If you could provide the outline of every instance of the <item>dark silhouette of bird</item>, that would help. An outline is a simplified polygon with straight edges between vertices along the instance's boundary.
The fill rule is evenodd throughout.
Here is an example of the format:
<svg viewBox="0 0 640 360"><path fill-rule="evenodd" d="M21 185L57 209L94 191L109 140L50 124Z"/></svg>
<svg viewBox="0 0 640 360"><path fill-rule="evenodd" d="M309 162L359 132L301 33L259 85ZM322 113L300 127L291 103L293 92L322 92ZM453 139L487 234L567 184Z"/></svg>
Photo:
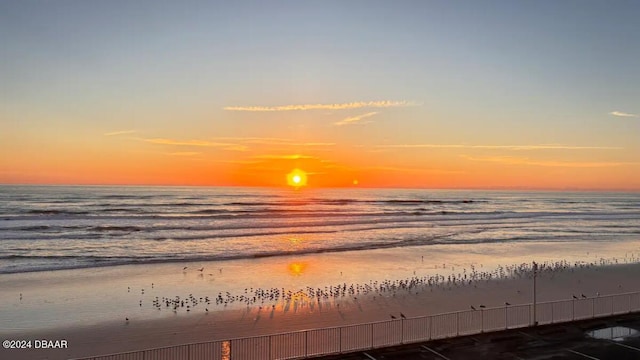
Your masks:
<svg viewBox="0 0 640 360"><path fill-rule="evenodd" d="M483 309L487 306L484 305L480 305L478 306Z"/></svg>
<svg viewBox="0 0 640 360"><path fill-rule="evenodd" d="M201 272L204 270L204 267L203 267L199 269L197 270Z"/></svg>
<svg viewBox="0 0 640 360"><path fill-rule="evenodd" d="M588 298L583 294L581 294L582 299L583 298Z"/></svg>
<svg viewBox="0 0 640 360"><path fill-rule="evenodd" d="M186 266L184 268L183 266L183 271L189 268Z"/></svg>
<svg viewBox="0 0 640 360"><path fill-rule="evenodd" d="M478 310L472 305L471 304L471 309L475 311L476 310Z"/></svg>
<svg viewBox="0 0 640 360"><path fill-rule="evenodd" d="M507 306L508 306L512 305L508 302L505 302L506 307Z"/></svg>
<svg viewBox="0 0 640 360"><path fill-rule="evenodd" d="M400 315L402 319L406 319L406 316L402 313L400 313Z"/></svg>
<svg viewBox="0 0 640 360"><path fill-rule="evenodd" d="M577 299L579 298L574 295L572 295L573 299Z"/></svg>
<svg viewBox="0 0 640 360"><path fill-rule="evenodd" d="M390 315L391 319L396 320L394 319L398 319L393 315Z"/></svg>

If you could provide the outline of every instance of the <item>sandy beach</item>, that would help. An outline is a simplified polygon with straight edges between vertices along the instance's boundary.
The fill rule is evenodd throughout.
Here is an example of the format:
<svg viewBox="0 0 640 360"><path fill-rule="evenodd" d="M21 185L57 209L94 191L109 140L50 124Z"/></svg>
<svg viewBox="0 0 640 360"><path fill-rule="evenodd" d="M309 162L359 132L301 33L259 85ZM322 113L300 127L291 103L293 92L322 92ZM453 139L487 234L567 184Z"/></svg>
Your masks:
<svg viewBox="0 0 640 360"><path fill-rule="evenodd" d="M430 247L426 258L424 247L337 254L323 254L294 258L270 258L245 261L164 264L61 271L44 273L8 274L2 276L2 338L20 340L67 340L67 349L2 349L2 358L21 359L61 359L113 353L181 344L388 320L391 315L413 317L468 309L472 306L498 307L507 302L514 305L532 302L532 283L529 263L522 260L533 258L543 266L538 279L538 301L566 300L576 296L593 297L640 290L635 274L640 271L636 253L639 245L635 242L628 242L615 249L591 244L588 252L571 254L562 244L547 244L531 256L536 244L514 246L484 245L474 247L473 253L461 254L445 247Z"/></svg>

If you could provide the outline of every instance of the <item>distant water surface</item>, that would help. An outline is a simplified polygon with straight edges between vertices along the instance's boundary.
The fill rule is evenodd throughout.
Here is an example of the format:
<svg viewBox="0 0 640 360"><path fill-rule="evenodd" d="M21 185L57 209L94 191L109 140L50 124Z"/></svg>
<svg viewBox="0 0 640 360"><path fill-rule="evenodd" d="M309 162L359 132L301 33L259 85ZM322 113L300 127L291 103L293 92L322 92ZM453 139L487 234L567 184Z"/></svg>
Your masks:
<svg viewBox="0 0 640 360"><path fill-rule="evenodd" d="M238 259L324 252L352 251L438 244L471 244L539 241L562 242L610 242L640 239L640 193L460 191L353 189L336 190L174 187L90 187L44 186L0 186L0 273L12 273L144 263Z"/></svg>

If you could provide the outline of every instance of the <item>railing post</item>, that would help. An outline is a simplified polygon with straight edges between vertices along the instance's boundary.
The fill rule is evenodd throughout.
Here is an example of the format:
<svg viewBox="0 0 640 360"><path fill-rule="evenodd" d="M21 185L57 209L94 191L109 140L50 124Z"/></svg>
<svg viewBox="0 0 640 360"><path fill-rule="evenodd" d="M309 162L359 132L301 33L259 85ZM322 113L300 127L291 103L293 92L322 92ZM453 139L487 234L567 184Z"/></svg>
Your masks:
<svg viewBox="0 0 640 360"><path fill-rule="evenodd" d="M484 309L481 309L481 333L485 332L484 331Z"/></svg>
<svg viewBox="0 0 640 360"><path fill-rule="evenodd" d="M401 318L401 344L405 343L404 342L404 318Z"/></svg>
<svg viewBox="0 0 640 360"><path fill-rule="evenodd" d="M268 353L268 358L271 359L273 358L272 353L272 335L269 335L268 340L268 349L269 355Z"/></svg>
<svg viewBox="0 0 640 360"><path fill-rule="evenodd" d="M613 307L614 302L613 298L614 299L611 295L610 300L611 298L611 315L613 315L614 311L614 305Z"/></svg>
<svg viewBox="0 0 640 360"><path fill-rule="evenodd" d="M505 312L504 316L505 320L505 330L509 329L508 328L508 320L507 309L508 309L506 305L505 306Z"/></svg>
<svg viewBox="0 0 640 360"><path fill-rule="evenodd" d="M572 302L572 321L575 320L575 299L573 299Z"/></svg>
<svg viewBox="0 0 640 360"><path fill-rule="evenodd" d="M595 298L591 298L592 302L591 306L592 312L592 320L595 316Z"/></svg>
<svg viewBox="0 0 640 360"><path fill-rule="evenodd" d="M341 354L342 352L342 327L343 326L339 327L339 350Z"/></svg>
<svg viewBox="0 0 640 360"><path fill-rule="evenodd" d="M538 323L537 318L537 290L536 286L537 274L538 267L536 262L533 262L533 326L537 326Z"/></svg>
<svg viewBox="0 0 640 360"><path fill-rule="evenodd" d="M456 336L459 336L459 316L460 312L457 312L456 315Z"/></svg>
<svg viewBox="0 0 640 360"><path fill-rule="evenodd" d="M308 330L305 330L305 348L304 346L305 352L305 357L309 356L308 355Z"/></svg>
<svg viewBox="0 0 640 360"><path fill-rule="evenodd" d="M371 339L370 344L371 349L373 349L374 345L374 330L373 323L371 323L370 326L370 331Z"/></svg>
<svg viewBox="0 0 640 360"><path fill-rule="evenodd" d="M433 339L432 338L432 330L433 316L429 316L428 319L429 317L429 340Z"/></svg>

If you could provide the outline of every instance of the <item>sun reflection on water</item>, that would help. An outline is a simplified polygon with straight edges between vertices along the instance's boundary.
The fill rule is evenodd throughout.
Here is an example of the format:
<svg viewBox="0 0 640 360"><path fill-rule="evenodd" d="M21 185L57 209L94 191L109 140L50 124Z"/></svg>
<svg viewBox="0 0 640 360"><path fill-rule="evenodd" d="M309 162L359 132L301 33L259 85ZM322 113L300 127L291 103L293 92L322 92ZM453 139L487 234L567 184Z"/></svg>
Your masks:
<svg viewBox="0 0 640 360"><path fill-rule="evenodd" d="M302 275L306 269L308 265L306 262L295 262L289 264L288 267L289 272L291 275L298 276Z"/></svg>

